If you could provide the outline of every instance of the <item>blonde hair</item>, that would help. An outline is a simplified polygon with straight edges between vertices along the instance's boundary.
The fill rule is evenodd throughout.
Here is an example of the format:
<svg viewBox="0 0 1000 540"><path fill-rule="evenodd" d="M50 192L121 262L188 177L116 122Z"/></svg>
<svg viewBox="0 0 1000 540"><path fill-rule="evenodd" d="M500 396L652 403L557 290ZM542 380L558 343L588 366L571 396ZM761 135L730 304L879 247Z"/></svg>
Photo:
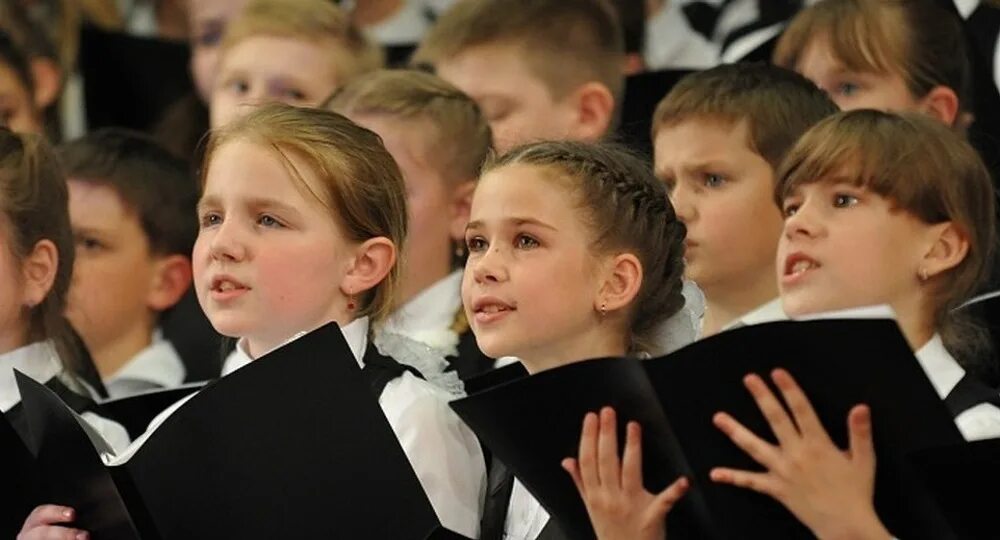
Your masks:
<svg viewBox="0 0 1000 540"><path fill-rule="evenodd" d="M624 88L624 39L614 6L603 0L462 0L445 12L424 38L413 57L413 63L435 65L474 47L492 45L515 45L533 74L545 84L554 99L562 99L583 84L596 81L606 86L618 103Z"/></svg>
<svg viewBox="0 0 1000 540"><path fill-rule="evenodd" d="M13 133L6 128L0 128L0 219L8 230L5 246L16 260L20 261L30 254L41 240L49 240L55 245L58 256L55 276L51 287L41 303L31 308L29 314L29 340L52 340L64 364L76 370L77 351L72 330L63 316L73 268L75 249L68 211L68 191L62 169L51 147L38 135Z"/></svg>
<svg viewBox="0 0 1000 540"><path fill-rule="evenodd" d="M952 353L959 357L972 356L976 343L970 343L968 327L954 311L971 297L988 278L996 244L995 195L990 175L978 154L961 136L939 122L916 113L898 115L874 110L858 110L837 114L819 123L802 137L789 154L779 170L775 198L780 206L796 187L815 182L832 180L833 176L854 178L858 185L890 200L898 207L928 224L951 222L969 239L969 250L963 261L943 275L931 293L934 322Z"/></svg>
<svg viewBox="0 0 1000 540"><path fill-rule="evenodd" d="M338 47L329 49L331 60L335 62L338 84L343 84L357 76L381 68L384 64L384 54L381 47L369 40L351 21L349 15L329 0L252 0L227 27L220 54L224 55L227 50L247 38L261 36L283 37L319 43L329 40L336 42ZM343 59L338 54L339 50L344 52Z"/></svg>
<svg viewBox="0 0 1000 540"><path fill-rule="evenodd" d="M798 13L781 36L773 54L773 63L794 70L807 46L818 38L827 39L835 57L849 69L861 72L901 75L912 95L920 99L937 86L947 86L957 94L961 112L969 108L971 96L971 69L966 51L966 42L960 20L955 14L935 0L822 0Z"/></svg>
<svg viewBox="0 0 1000 540"><path fill-rule="evenodd" d="M409 70L381 70L363 76L341 88L323 107L349 116L371 114L384 115L398 120L425 121L427 130L424 148L425 157L434 164L450 186L463 182L477 179L481 168L493 144L489 126L476 103L454 86L431 74Z"/></svg>
<svg viewBox="0 0 1000 540"><path fill-rule="evenodd" d="M623 250L633 253L639 258L642 268L642 283L630 310L627 341L631 353L651 352L657 325L676 313L684 306L685 300L682 294L683 250L686 228L677 218L663 183L656 178L646 163L625 148L606 143L594 144L567 141L533 143L513 149L503 156L487 163L484 173L511 165L519 164L539 167L549 178L568 190L591 233L593 252L600 254Z"/></svg>
<svg viewBox="0 0 1000 540"><path fill-rule="evenodd" d="M404 244L407 230L407 216L404 184L398 167L376 134L355 124L339 114L319 109L299 108L283 104L267 104L211 133L206 149L201 179L203 186L208 166L218 148L233 140L245 140L271 150L283 161L292 178L304 189L330 210L330 216L349 240L359 243L377 237L387 238L398 248ZM375 323L383 320L392 310L401 275L401 264L396 262L384 280L360 299L357 316L370 316ZM304 161L321 181L320 192L316 192L305 181L290 159L291 154Z"/></svg>

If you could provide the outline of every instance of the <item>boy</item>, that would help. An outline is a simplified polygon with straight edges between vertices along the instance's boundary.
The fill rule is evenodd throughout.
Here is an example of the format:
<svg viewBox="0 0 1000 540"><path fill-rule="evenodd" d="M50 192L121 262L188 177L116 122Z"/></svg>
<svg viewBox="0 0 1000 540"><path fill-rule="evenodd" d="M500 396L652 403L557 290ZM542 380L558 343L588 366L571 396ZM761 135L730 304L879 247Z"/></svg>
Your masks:
<svg viewBox="0 0 1000 540"><path fill-rule="evenodd" d="M733 326L759 323L784 318L778 298L775 262L777 243L784 220L774 200L775 170L785 154L807 128L838 110L826 94L805 78L784 69L759 64L731 64L687 76L658 104L653 121L654 158L657 175L667 184L677 216L688 227L685 245L686 277L695 282L704 293L706 306L700 334L706 337Z"/></svg>
<svg viewBox="0 0 1000 540"><path fill-rule="evenodd" d="M532 0L464 0L442 15L414 54L413 63L431 65L440 76L473 98L481 107L489 122L497 149L501 153L518 144L547 139L599 140L613 127L617 102L621 97L624 84L625 55L623 37L613 7L601 0Z"/></svg>
<svg viewBox="0 0 1000 540"><path fill-rule="evenodd" d="M460 294L462 270L455 268L455 258L464 250L465 230L475 181L491 147L490 129L475 102L456 88L435 76L417 71L381 70L359 78L334 95L326 107L379 134L401 170L406 185L410 232L403 251L404 273L397 299L400 306L386 323L387 330L404 335L446 352L462 379L489 369L493 362L481 355L465 319Z"/></svg>
<svg viewBox="0 0 1000 540"><path fill-rule="evenodd" d="M249 4L227 28L219 58L219 73L213 85L210 106L211 126L216 129L245 112L248 106L275 101L302 106L318 106L336 89L358 75L377 69L383 65L382 51L363 36L351 22L347 14L328 0L255 0Z"/></svg>
<svg viewBox="0 0 1000 540"><path fill-rule="evenodd" d="M60 155L67 174L70 217L77 247L66 315L83 340L112 398L152 389L176 386L185 381L185 368L173 346L159 336L158 326L162 315L176 304L189 287L192 279L190 255L197 232L196 208L197 186L186 165L144 136L120 129L102 129L60 147Z"/></svg>

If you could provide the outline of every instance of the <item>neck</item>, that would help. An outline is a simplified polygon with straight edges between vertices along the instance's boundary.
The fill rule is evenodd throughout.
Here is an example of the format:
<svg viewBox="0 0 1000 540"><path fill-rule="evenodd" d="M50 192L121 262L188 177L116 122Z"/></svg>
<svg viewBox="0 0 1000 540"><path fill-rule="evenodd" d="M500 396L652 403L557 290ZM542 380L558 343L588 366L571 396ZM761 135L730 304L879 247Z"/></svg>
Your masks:
<svg viewBox="0 0 1000 540"><path fill-rule="evenodd" d="M624 357L627 353L626 341L621 332L616 332L611 330L612 321L604 321L594 332L578 335L569 340L549 344L518 356L528 373L533 375L540 372L589 359L611 357Z"/></svg>
<svg viewBox="0 0 1000 540"><path fill-rule="evenodd" d="M100 345L87 345L96 368L102 379L106 380L112 377L137 355L151 344L153 329L151 324L145 324L135 325L130 331L111 342Z"/></svg>
<svg viewBox="0 0 1000 540"><path fill-rule="evenodd" d="M450 261L443 259L441 264L434 264L432 269L429 267L413 268L420 271L407 276L404 282L399 295L397 296L398 302L397 306L403 306L424 291L450 275L452 270Z"/></svg>
<svg viewBox="0 0 1000 540"><path fill-rule="evenodd" d="M305 325L299 329L285 332L280 335L252 336L242 336L245 340L246 352L250 357L255 360L279 348L289 342L298 334L302 332L311 332L331 322L335 322L342 328L350 324L356 320L355 313L347 311L345 307L334 315L310 325Z"/></svg>
<svg viewBox="0 0 1000 540"><path fill-rule="evenodd" d="M705 314L702 330L702 336L707 337L717 333L727 326L756 308L778 297L777 283L773 273L761 273L760 278L747 286L727 288L703 288L706 303Z"/></svg>
<svg viewBox="0 0 1000 540"><path fill-rule="evenodd" d="M903 334L911 348L916 351L923 347L933 336L936 331L934 321L933 310L924 306L920 298L914 298L897 302L891 306L896 313L897 321Z"/></svg>
<svg viewBox="0 0 1000 540"><path fill-rule="evenodd" d="M360 27L372 26L380 23L389 18L399 11L403 6L402 0L357 0L355 9L352 14L354 22Z"/></svg>
<svg viewBox="0 0 1000 540"><path fill-rule="evenodd" d="M0 354L5 354L23 347L28 344L28 332L27 323L19 319L13 322L9 327L0 329Z"/></svg>

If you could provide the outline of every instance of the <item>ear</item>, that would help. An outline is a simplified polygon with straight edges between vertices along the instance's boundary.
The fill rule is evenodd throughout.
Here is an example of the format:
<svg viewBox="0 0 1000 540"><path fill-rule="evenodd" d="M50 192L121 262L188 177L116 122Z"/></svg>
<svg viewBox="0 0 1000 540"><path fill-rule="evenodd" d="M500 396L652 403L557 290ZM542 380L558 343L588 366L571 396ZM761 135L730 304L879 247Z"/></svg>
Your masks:
<svg viewBox="0 0 1000 540"><path fill-rule="evenodd" d="M396 248L392 241L384 237L376 237L365 241L356 248L355 256L341 283L341 292L348 296L361 294L374 288L386 278L396 261Z"/></svg>
<svg viewBox="0 0 1000 540"><path fill-rule="evenodd" d="M922 259L918 274L925 271L928 278L932 278L956 267L966 258L970 247L967 235L952 222L948 222L932 226L929 233L932 241L930 247Z"/></svg>
<svg viewBox="0 0 1000 540"><path fill-rule="evenodd" d="M475 181L466 181L454 187L451 194L451 199L449 203L450 219L450 234L452 239L458 241L463 240L465 233L465 229L470 218L471 204L476 185Z"/></svg>
<svg viewBox="0 0 1000 540"><path fill-rule="evenodd" d="M609 313L627 308L637 296L643 280L643 272L641 263L633 253L623 253L615 256L608 264L606 276L596 300L595 310Z"/></svg>
<svg viewBox="0 0 1000 540"><path fill-rule="evenodd" d="M157 312L162 312L174 306L188 290L192 281L192 266L189 258L179 254L175 254L161 257L157 262L151 285L146 302L148 308Z"/></svg>
<svg viewBox="0 0 1000 540"><path fill-rule="evenodd" d="M959 113L959 99L955 91L947 86L940 85L935 87L921 100L924 112L941 121L949 126L953 126L958 119Z"/></svg>
<svg viewBox="0 0 1000 540"><path fill-rule="evenodd" d="M606 86L597 82L588 82L579 87L569 98L574 100L576 120L574 130L571 134L575 139L587 141L597 141L603 138L610 129L615 106L614 96Z"/></svg>
<svg viewBox="0 0 1000 540"><path fill-rule="evenodd" d="M62 71L58 64L52 59L39 57L31 60L30 67L35 89L34 101L38 110L44 110L55 102L59 95L60 90L62 86Z"/></svg>
<svg viewBox="0 0 1000 540"><path fill-rule="evenodd" d="M31 252L22 261L22 272L24 280L22 301L28 307L33 307L42 303L52 288L58 268L59 251L51 240L43 239L36 243Z"/></svg>

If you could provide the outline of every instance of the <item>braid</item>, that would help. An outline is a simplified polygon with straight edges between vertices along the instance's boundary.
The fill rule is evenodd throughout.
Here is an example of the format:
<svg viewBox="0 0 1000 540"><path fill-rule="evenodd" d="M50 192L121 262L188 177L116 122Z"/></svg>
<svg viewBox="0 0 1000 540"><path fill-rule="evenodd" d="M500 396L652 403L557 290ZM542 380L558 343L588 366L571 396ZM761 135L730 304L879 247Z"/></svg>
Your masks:
<svg viewBox="0 0 1000 540"><path fill-rule="evenodd" d="M486 165L487 170L514 163L533 164L549 168L564 178L576 193L587 224L593 232L595 250L602 252L625 250L635 253L642 265L643 280L633 304L629 329L632 352L649 351L653 330L663 321L679 311L685 305L682 291L684 226L677 218L664 186L652 173L647 164L623 147L605 143L598 145L573 142L546 142L520 147Z"/></svg>

